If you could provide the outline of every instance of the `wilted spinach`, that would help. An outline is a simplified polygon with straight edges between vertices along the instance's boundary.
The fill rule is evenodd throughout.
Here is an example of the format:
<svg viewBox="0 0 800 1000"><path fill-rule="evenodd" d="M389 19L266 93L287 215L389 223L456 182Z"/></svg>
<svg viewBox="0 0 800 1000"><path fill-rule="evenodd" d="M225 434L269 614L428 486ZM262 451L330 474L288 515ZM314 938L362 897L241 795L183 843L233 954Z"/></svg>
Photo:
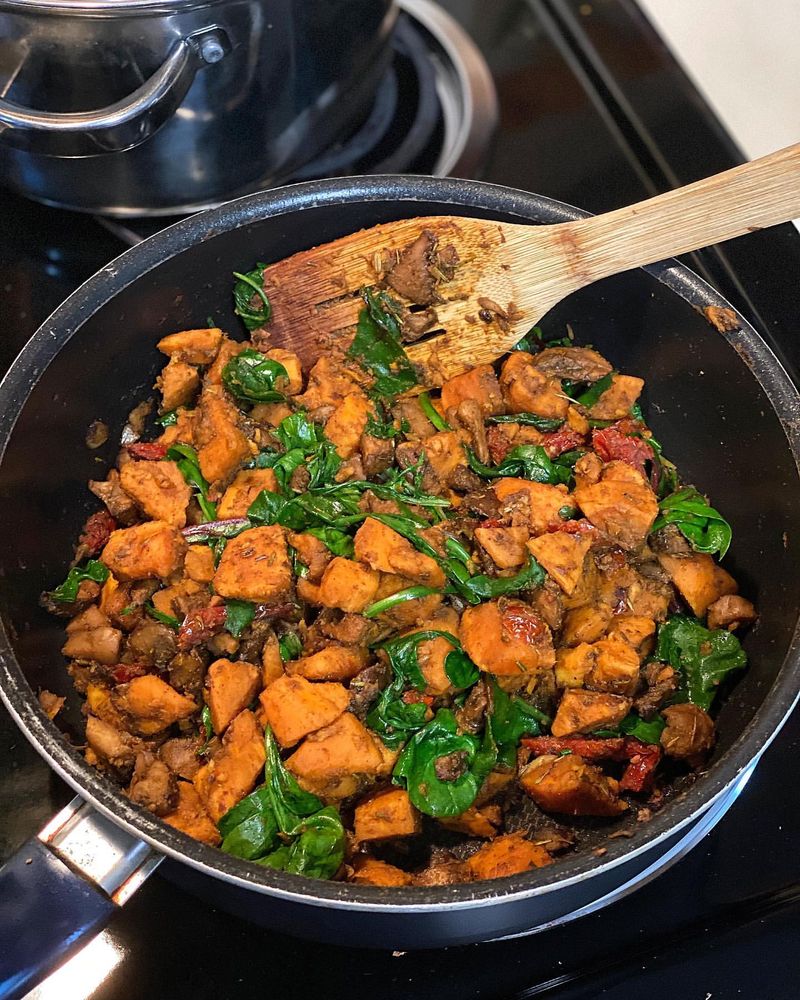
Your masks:
<svg viewBox="0 0 800 1000"><path fill-rule="evenodd" d="M680 674L683 682L675 700L688 700L706 710L711 706L719 685L731 672L744 668L747 663L747 657L736 636L726 630L709 630L694 618L683 615L674 615L659 627L654 659L671 664Z"/></svg>
<svg viewBox="0 0 800 1000"><path fill-rule="evenodd" d="M359 315L355 336L347 353L374 376L374 391L383 396L392 397L406 391L418 383L417 375L402 346L400 323L398 316L398 305L384 292L364 289L362 293L365 304Z"/></svg>
<svg viewBox="0 0 800 1000"><path fill-rule="evenodd" d="M147 614L156 621L169 627L177 631L181 626L181 621L175 617L166 613L159 611L152 603L148 602L144 604L144 609Z"/></svg>
<svg viewBox="0 0 800 1000"><path fill-rule="evenodd" d="M186 444L176 443L167 450L166 458L175 462L185 481L194 488L198 505L207 521L214 521L216 517L216 505L208 499L209 484L202 474L199 464L197 453L194 448Z"/></svg>
<svg viewBox="0 0 800 1000"><path fill-rule="evenodd" d="M721 559L729 549L732 536L731 527L718 511L711 507L703 496L693 487L685 487L664 498L659 504L660 513L653 525L651 531L657 531L669 524L675 524L696 551L713 554L718 552Z"/></svg>
<svg viewBox="0 0 800 1000"><path fill-rule="evenodd" d="M253 621L255 614L255 605L249 601L236 599L227 599L225 603L226 615L225 628L235 637L240 637L242 633Z"/></svg>
<svg viewBox="0 0 800 1000"><path fill-rule="evenodd" d="M521 445L512 449L498 466L491 466L481 463L471 449L467 449L469 465L473 472L485 478L512 477L522 477L535 482L552 485L568 484L573 472L568 464L551 460L544 448L538 445Z"/></svg>
<svg viewBox="0 0 800 1000"><path fill-rule="evenodd" d="M497 749L498 761L507 766L515 766L516 754L520 738L524 735L540 735L542 725L549 725L551 720L547 715L531 706L517 696L509 696L493 679L492 684L492 711L487 723Z"/></svg>
<svg viewBox="0 0 800 1000"><path fill-rule="evenodd" d="M600 398L611 386L616 372L612 371L594 383L584 392L576 397L576 402L587 408L594 406L598 402ZM568 395L570 394L568 389L564 388Z"/></svg>
<svg viewBox="0 0 800 1000"><path fill-rule="evenodd" d="M233 293L235 307L234 311L242 320L248 330L254 330L268 322L271 316L271 305L263 287L263 277L267 264L257 263L255 268L251 272L243 273L233 272L234 277L238 279L234 286ZM253 299L260 300L260 304L254 305Z"/></svg>
<svg viewBox="0 0 800 1000"><path fill-rule="evenodd" d="M281 402L285 400L285 394L278 389L278 385L287 385L289 380L288 373L283 365L252 348L247 348L230 359L223 368L222 379L224 385L237 401L247 403L258 403Z"/></svg>
<svg viewBox="0 0 800 1000"><path fill-rule="evenodd" d="M80 583L85 580L89 580L99 583L104 583L109 575L109 569L99 560L89 559L84 565L74 566L69 572L65 580L48 595L52 600L64 603L70 603L76 600Z"/></svg>
<svg viewBox="0 0 800 1000"><path fill-rule="evenodd" d="M528 426L532 426L542 432L551 432L559 429L564 423L564 419L542 417L533 413L515 413L490 416L488 419L490 423L513 423Z"/></svg>
<svg viewBox="0 0 800 1000"><path fill-rule="evenodd" d="M419 585L403 589L380 600L366 607L362 613L365 618L372 619L398 605L407 601L417 599L442 592L434 588Z"/></svg>
<svg viewBox="0 0 800 1000"><path fill-rule="evenodd" d="M302 653L303 647L302 642L294 631L286 631L279 639L278 645L281 658L284 662L295 659Z"/></svg>
<svg viewBox="0 0 800 1000"><path fill-rule="evenodd" d="M341 530L330 527L310 527L305 532L320 540L335 555L347 558L352 558L354 554L354 547L352 538Z"/></svg>
<svg viewBox="0 0 800 1000"><path fill-rule="evenodd" d="M417 400L424 414L437 431L450 431L451 427L434 406L427 391L418 395Z"/></svg>

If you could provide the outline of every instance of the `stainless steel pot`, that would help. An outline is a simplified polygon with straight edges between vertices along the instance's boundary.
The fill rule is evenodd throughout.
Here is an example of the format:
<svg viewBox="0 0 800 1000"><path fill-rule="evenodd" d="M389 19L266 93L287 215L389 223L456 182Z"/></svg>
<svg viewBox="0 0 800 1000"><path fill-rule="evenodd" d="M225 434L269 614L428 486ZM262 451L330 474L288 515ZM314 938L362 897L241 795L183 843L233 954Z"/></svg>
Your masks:
<svg viewBox="0 0 800 1000"><path fill-rule="evenodd" d="M0 182L27 196L62 207L116 215L167 214L192 211L272 183L312 157L353 124L366 108L389 57L388 41L397 13L394 0L0 0Z"/></svg>

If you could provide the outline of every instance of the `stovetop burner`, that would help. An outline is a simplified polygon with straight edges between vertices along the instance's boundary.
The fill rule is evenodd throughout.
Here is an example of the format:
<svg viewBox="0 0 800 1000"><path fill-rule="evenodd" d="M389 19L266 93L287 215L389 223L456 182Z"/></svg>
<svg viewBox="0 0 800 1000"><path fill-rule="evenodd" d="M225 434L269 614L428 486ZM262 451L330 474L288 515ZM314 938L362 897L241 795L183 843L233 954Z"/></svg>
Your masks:
<svg viewBox="0 0 800 1000"><path fill-rule="evenodd" d="M326 177L365 174L412 173L474 177L481 171L497 121L497 98L490 70L472 39L452 17L430 0L399 0L402 11L393 36L393 58L365 120L351 133L314 159L276 182L282 184ZM135 217L122 219L97 216L98 221L126 243L132 246L177 220L178 216Z"/></svg>

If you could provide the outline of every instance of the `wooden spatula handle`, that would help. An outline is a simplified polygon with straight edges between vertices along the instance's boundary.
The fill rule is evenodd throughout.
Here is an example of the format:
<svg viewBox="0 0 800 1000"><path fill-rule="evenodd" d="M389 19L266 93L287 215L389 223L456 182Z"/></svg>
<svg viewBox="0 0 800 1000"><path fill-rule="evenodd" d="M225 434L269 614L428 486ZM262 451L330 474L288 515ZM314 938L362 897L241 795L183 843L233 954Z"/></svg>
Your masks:
<svg viewBox="0 0 800 1000"><path fill-rule="evenodd" d="M800 218L800 147L799 143L740 166L639 203L577 223L567 224L571 231L577 283L582 285L614 273L641 266L795 218Z"/></svg>

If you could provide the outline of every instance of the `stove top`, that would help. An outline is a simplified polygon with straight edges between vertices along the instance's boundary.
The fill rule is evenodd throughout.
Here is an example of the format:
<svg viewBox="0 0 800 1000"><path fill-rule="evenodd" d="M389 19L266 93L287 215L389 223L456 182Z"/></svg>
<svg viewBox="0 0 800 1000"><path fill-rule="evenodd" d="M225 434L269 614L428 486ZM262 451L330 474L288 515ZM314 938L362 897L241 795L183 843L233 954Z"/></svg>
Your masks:
<svg viewBox="0 0 800 1000"><path fill-rule="evenodd" d="M109 929L31 995L40 1000L126 1000L273 996L419 998L616 998L723 1000L735 997L784 1000L798 996L800 957L796 945L800 903L800 857L796 849L800 812L792 775L800 748L800 716L796 713L778 736L721 824L670 871L607 909L529 938L437 952L397 954L313 945L261 930L215 909L173 885L166 863L120 912ZM596 211L607 210L729 167L742 156L631 0L445 0L440 6L477 44L490 71L498 99L499 121L493 144L476 143L486 154L482 176L487 180L535 191ZM123 238L93 220L0 194L0 366L7 367L19 347L58 302L141 233ZM800 265L800 236L788 225L691 255L687 260L752 319L796 379L800 373L800 347L795 334L796 304L792 278ZM0 861L70 798L70 792L29 747L5 714L0 711ZM438 13L431 3L405 0L410 17L398 43L397 94L405 87L399 67L415 64L411 34L428 31L418 9ZM475 176L481 158L442 167L443 148L427 145L423 169ZM319 170L371 169L345 155L346 141ZM459 93L438 82L436 88L440 103ZM373 110L375 135L385 112L382 105ZM445 110L429 136L442 133Z"/></svg>

